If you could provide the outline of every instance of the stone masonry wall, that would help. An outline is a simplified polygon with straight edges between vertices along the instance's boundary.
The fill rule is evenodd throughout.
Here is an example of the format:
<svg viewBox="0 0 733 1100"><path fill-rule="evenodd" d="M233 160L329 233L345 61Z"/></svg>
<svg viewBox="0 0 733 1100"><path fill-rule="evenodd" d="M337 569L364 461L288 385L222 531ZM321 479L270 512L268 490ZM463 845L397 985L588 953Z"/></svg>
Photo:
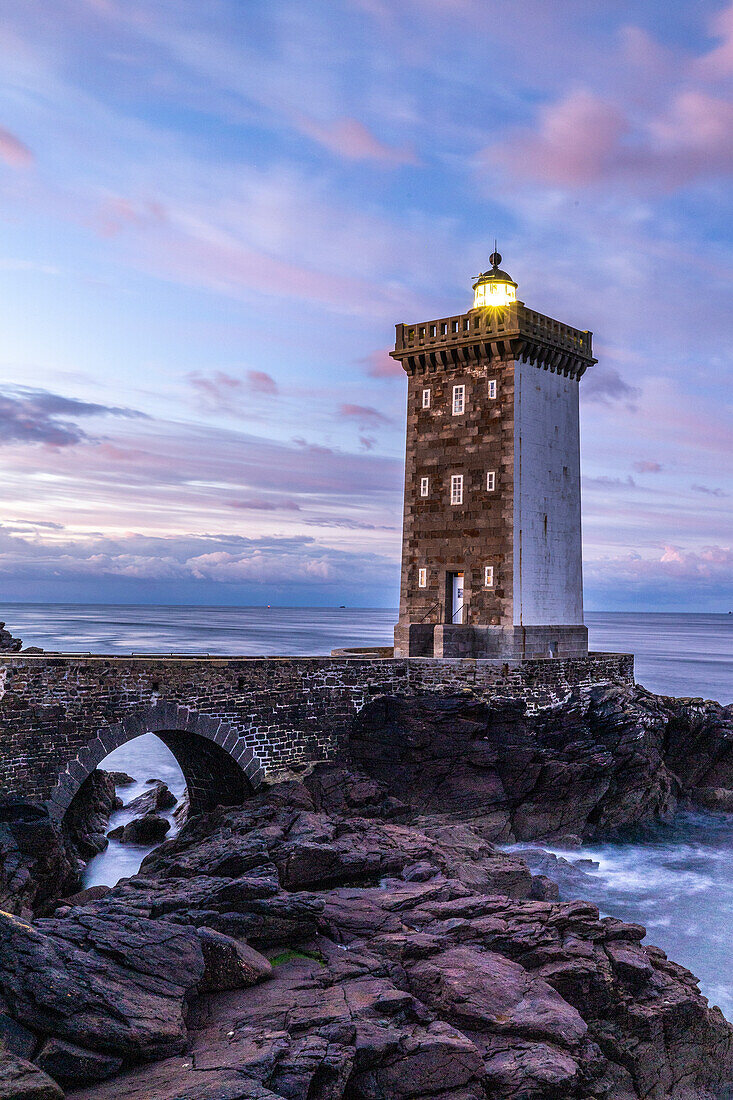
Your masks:
<svg viewBox="0 0 733 1100"><path fill-rule="evenodd" d="M84 779L111 750L145 732L160 732L179 759L185 776L211 775L211 764L196 764L196 744L209 748L198 755L211 762L212 741L239 766L251 787L286 773L290 768L331 757L352 717L374 696L454 692L469 688L484 698L521 697L535 710L563 701L576 686L633 682L633 656L599 653L586 658L516 662L458 660L303 657L295 658L207 658L30 656L0 655L0 797L21 796L48 802L53 815L60 818ZM191 737L166 737L166 731L182 731Z"/></svg>

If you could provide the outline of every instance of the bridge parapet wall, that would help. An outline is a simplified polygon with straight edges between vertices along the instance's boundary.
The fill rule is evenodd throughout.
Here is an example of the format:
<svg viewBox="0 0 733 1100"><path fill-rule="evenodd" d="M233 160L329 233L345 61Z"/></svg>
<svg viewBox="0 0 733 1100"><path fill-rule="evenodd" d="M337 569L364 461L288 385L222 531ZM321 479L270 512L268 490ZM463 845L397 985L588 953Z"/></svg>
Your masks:
<svg viewBox="0 0 733 1100"><path fill-rule="evenodd" d="M618 654L594 654L581 658L517 662L416 658L391 659L324 657L267 658L137 657L3 654L0 658L0 796L20 795L48 803L55 817L61 816L86 775L113 749L143 732L185 732L214 743L239 765L252 786L284 775L292 768L332 757L353 716L371 699L383 695L445 694L469 688L486 700L502 697L523 698L531 711L563 702L576 687L633 682L633 656ZM176 737L179 757L186 738ZM216 763L209 753L209 773Z"/></svg>

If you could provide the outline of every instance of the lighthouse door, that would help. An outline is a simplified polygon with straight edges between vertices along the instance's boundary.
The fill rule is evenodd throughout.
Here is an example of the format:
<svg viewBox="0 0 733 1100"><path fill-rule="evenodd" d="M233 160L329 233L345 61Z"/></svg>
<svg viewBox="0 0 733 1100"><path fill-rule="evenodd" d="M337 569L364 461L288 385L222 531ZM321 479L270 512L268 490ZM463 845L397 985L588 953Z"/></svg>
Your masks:
<svg viewBox="0 0 733 1100"><path fill-rule="evenodd" d="M455 624L462 624L464 616L463 614L464 604L464 573L454 573L450 576L452 581L451 588L451 622Z"/></svg>

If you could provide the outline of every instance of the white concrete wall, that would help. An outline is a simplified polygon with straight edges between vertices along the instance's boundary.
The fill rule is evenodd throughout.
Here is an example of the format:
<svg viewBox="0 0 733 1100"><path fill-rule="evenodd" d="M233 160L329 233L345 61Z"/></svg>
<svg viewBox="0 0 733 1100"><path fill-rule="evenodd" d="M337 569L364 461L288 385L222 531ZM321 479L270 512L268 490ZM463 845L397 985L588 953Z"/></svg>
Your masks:
<svg viewBox="0 0 733 1100"><path fill-rule="evenodd" d="M516 362L515 367L514 595L514 624L519 625L579 625L583 623L578 382L524 362Z"/></svg>

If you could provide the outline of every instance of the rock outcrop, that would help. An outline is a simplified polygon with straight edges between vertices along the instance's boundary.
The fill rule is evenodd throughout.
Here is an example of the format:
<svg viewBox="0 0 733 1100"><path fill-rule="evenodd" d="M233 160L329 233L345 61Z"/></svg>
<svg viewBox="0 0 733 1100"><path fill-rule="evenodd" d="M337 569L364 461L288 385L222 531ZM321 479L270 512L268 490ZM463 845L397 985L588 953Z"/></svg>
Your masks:
<svg viewBox="0 0 733 1100"><path fill-rule="evenodd" d="M11 632L5 629L5 623L0 621L0 652L19 652L22 648L22 640L14 637Z"/></svg>
<svg viewBox="0 0 733 1100"><path fill-rule="evenodd" d="M79 888L79 861L75 853L70 851L58 829L51 822L45 807L19 799L0 800L0 910L29 917L55 902L58 898Z"/></svg>
<svg viewBox="0 0 733 1100"><path fill-rule="evenodd" d="M33 1073L38 1088L61 1087L70 1100L464 1100L714 1100L733 1077L733 1029L699 992L695 977L643 940L644 928L607 917L585 901L557 901L556 876L582 889L583 864L528 850L527 860L496 848L491 839L584 834L667 813L691 789L725 789L731 742L730 711L712 704L659 700L641 691L619 697L605 691L572 701L566 709L531 718L511 705L489 708L468 696L412 702L380 701L366 708L354 732L350 762L317 766L305 779L274 785L239 806L193 818L144 860L138 874L98 897L70 898L56 916L32 922L0 914L0 1036L12 1074ZM697 758L685 761L680 747L698 729Z"/></svg>
<svg viewBox="0 0 733 1100"><path fill-rule="evenodd" d="M643 928L604 918L588 903L536 900L537 879L521 859L497 850L467 823L393 820L401 806L382 784L352 769L322 766L303 781L277 785L244 805L196 818L144 860L139 874L62 919L0 923L0 990L9 1016L35 1037L34 1060L76 1100L167 1100L171 1097L348 1100L583 1098L710 1100L732 1069L733 1030L699 993L694 977L655 948L642 945ZM361 805L361 816L327 807Z"/></svg>
<svg viewBox="0 0 733 1100"><path fill-rule="evenodd" d="M638 687L602 687L577 692L566 704L529 716L523 704L511 699L488 705L469 694L427 697L416 700L382 698L364 708L350 733L348 749L353 760L366 773L385 784L389 792L407 802L413 814L468 820L488 839L506 841L606 835L617 827L669 817L685 797L707 807L725 808L727 790L733 789L733 707L710 702L656 696Z"/></svg>

